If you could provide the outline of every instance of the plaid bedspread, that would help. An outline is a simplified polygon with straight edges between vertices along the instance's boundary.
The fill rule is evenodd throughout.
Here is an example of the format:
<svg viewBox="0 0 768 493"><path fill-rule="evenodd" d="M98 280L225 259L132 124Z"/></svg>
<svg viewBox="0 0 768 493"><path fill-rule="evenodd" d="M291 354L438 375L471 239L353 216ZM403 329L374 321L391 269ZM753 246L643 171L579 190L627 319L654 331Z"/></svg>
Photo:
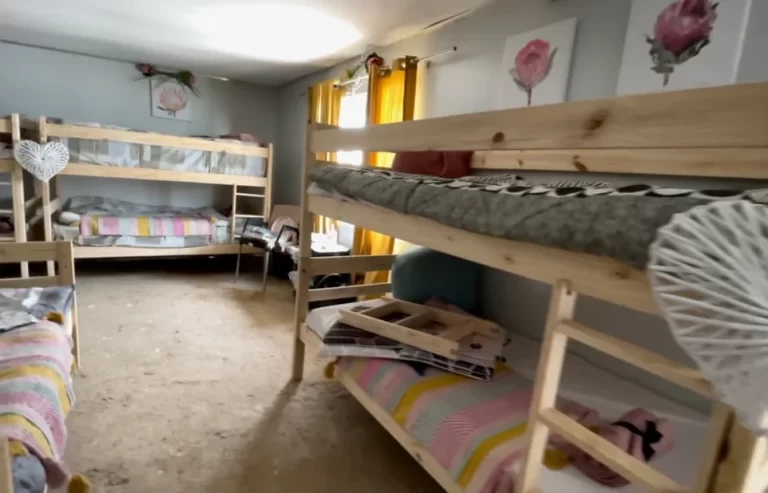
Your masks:
<svg viewBox="0 0 768 493"><path fill-rule="evenodd" d="M70 370L72 365L71 340L60 325L47 321L39 322L0 334L0 435L23 443L30 452L39 458L45 468L50 487L58 487L68 476L62 460L67 434L65 419L74 401L74 397Z"/></svg>
<svg viewBox="0 0 768 493"><path fill-rule="evenodd" d="M80 235L84 238L99 236L123 236L146 237L171 236L177 237L196 236L213 236L215 219L208 217L182 217L160 216L120 216L86 215L81 217L80 224Z"/></svg>

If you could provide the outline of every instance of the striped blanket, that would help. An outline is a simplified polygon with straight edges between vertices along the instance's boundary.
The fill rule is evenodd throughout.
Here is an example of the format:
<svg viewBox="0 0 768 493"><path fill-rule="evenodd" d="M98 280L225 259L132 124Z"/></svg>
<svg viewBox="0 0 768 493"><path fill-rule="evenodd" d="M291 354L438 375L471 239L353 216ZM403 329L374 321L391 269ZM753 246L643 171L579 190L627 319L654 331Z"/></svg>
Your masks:
<svg viewBox="0 0 768 493"><path fill-rule="evenodd" d="M199 236L213 236L215 219L207 216L190 217L176 216L119 216L97 215L83 215L80 221L80 237L113 236L153 237L171 236L176 237Z"/></svg>
<svg viewBox="0 0 768 493"><path fill-rule="evenodd" d="M39 458L45 469L50 487L57 487L67 481L68 473L61 459L65 446L67 434L65 419L74 401L70 369L73 362L70 339L61 325L46 320L0 334L0 435L21 442L31 454Z"/></svg>
<svg viewBox="0 0 768 493"><path fill-rule="evenodd" d="M463 490L469 493L508 493L514 486L515 468L524 456L526 443L526 428L532 396L532 381L502 365L497 368L494 378L489 381L479 381L429 368L424 374L419 374L408 364L381 359L341 358L339 366L356 381L358 385L393 417L413 438L428 450ZM580 413L585 409L574 403L563 401L557 405L568 414ZM572 406L573 412L563 409Z"/></svg>

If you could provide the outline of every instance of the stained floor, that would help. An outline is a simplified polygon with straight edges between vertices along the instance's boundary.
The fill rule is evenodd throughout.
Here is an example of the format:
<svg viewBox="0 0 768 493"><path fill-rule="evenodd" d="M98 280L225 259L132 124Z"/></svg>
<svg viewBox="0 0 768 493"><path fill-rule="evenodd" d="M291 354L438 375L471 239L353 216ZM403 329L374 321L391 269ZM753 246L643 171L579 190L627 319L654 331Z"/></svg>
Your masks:
<svg viewBox="0 0 768 493"><path fill-rule="evenodd" d="M286 282L272 281L266 294L255 292L248 275L238 289L233 287L229 272L216 272L221 265L204 259L192 264L168 261L78 266L78 290L84 367L75 382L78 401L68 421L70 434L67 459L73 470L87 474L97 492L231 493L324 492L438 492L440 488L338 383L323 379L320 362L308 364L305 381L298 385L288 384L294 295Z"/></svg>

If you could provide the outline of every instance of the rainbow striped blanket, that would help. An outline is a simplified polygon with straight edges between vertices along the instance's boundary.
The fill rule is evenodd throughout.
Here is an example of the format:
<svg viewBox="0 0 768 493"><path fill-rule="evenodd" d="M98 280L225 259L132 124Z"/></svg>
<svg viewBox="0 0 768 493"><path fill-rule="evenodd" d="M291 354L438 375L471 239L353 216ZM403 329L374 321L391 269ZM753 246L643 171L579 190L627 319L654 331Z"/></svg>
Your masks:
<svg viewBox="0 0 768 493"><path fill-rule="evenodd" d="M0 435L22 443L30 453L39 458L45 469L50 487L58 487L68 479L68 473L62 461L67 435L65 419L74 401L71 374L70 370L73 362L70 337L60 325L45 320L0 334Z"/></svg>
<svg viewBox="0 0 768 493"><path fill-rule="evenodd" d="M170 216L166 215L148 216L119 216L97 215L83 215L80 221L80 237L111 236L125 236L144 237L167 236L181 237L192 236L213 236L215 219L208 216Z"/></svg>
<svg viewBox="0 0 768 493"><path fill-rule="evenodd" d="M359 386L381 406L417 441L428 450L463 490L469 493L507 493L513 489L516 475L515 468L524 456L526 444L526 431L533 384L530 380L500 364L492 381L480 381L430 368L421 375L406 363L379 359L341 358L338 364ZM557 405L570 416L572 411L564 408L573 406L574 413L581 413L587 409L564 400Z"/></svg>

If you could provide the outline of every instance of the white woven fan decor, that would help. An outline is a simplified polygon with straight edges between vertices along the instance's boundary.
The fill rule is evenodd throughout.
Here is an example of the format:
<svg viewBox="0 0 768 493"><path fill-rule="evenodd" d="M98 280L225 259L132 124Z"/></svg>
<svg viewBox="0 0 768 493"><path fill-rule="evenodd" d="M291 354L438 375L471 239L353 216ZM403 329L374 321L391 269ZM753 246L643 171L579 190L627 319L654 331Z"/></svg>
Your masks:
<svg viewBox="0 0 768 493"><path fill-rule="evenodd" d="M656 241L651 247L648 271L656 299L677 341L697 363L704 376L710 380L721 400L735 408L745 425L758 434L768 433L768 207L745 201L724 201L697 207L675 216L672 221L659 230Z"/></svg>

